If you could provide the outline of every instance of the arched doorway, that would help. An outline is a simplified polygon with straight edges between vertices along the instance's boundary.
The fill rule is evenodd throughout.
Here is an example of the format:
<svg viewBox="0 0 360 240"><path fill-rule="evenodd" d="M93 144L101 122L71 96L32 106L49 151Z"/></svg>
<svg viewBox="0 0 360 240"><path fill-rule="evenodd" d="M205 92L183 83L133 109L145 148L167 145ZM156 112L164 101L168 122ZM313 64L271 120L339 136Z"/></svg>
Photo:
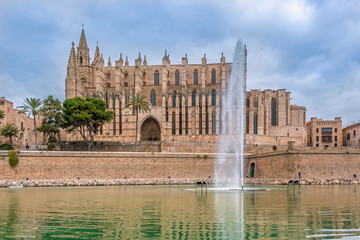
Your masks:
<svg viewBox="0 0 360 240"><path fill-rule="evenodd" d="M250 168L250 177L253 178L255 177L255 163L251 163Z"/></svg>
<svg viewBox="0 0 360 240"><path fill-rule="evenodd" d="M150 117L146 119L142 124L140 132L140 140L143 141L160 141L161 138L160 127L159 123L152 117Z"/></svg>

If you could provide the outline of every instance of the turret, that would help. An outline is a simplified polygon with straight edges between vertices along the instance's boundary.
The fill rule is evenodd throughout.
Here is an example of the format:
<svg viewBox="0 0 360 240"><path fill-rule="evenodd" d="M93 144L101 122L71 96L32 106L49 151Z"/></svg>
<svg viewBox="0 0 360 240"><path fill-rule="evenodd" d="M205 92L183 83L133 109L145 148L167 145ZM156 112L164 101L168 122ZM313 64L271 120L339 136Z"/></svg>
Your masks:
<svg viewBox="0 0 360 240"><path fill-rule="evenodd" d="M162 65L165 66L170 65L170 61L169 54L168 56L166 49L165 52L164 56L162 60Z"/></svg>
<svg viewBox="0 0 360 240"><path fill-rule="evenodd" d="M66 91L65 92L66 98L72 98L76 96L77 68L77 64L76 57L75 53L74 42L72 42L72 45L68 63L67 70L67 74L65 82L65 87Z"/></svg>

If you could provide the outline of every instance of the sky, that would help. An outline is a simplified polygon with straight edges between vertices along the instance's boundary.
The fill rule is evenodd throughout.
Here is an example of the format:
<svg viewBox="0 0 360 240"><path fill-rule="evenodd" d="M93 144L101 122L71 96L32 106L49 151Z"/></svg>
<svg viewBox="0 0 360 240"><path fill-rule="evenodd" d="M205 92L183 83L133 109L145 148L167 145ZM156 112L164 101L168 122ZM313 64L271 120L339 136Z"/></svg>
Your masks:
<svg viewBox="0 0 360 240"><path fill-rule="evenodd" d="M248 52L248 62L247 89L285 89L291 93L291 103L307 107L307 121L312 117L332 119L338 116L342 117L344 126L360 122L360 0L317 1L275 0L229 0L225 1L203 0L178 0L174 1L146 0L117 1L113 0L84 0L40 1L0 0L0 95L13 102L15 107L21 105L26 97L45 99L49 94L64 101L66 69L72 41L78 44L83 23L91 57L93 58L97 41L106 63L109 56L113 65L121 53L129 57L129 61L132 66L139 53L147 56L148 64L160 64L165 50L169 53L172 64L180 64L183 56L187 54L190 64L199 64L205 52L209 63L219 63L222 51L227 60L231 62L236 42L240 38L246 44Z"/></svg>

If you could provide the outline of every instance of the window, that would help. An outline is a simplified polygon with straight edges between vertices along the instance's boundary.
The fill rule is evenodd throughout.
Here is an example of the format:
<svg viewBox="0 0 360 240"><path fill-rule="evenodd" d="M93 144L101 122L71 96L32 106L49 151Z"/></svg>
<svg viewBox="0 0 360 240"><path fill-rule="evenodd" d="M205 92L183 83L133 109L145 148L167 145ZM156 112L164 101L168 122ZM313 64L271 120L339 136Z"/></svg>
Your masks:
<svg viewBox="0 0 360 240"><path fill-rule="evenodd" d="M216 116L214 112L212 114L212 134L216 134Z"/></svg>
<svg viewBox="0 0 360 240"><path fill-rule="evenodd" d="M319 142L319 136L316 136L316 142Z"/></svg>
<svg viewBox="0 0 360 240"><path fill-rule="evenodd" d="M253 123L254 127L254 134L257 134L257 127L258 121L257 116L258 118L257 113L254 113L254 120L253 118L254 124Z"/></svg>
<svg viewBox="0 0 360 240"><path fill-rule="evenodd" d="M216 70L214 69L212 69L211 74L211 84L216 84Z"/></svg>
<svg viewBox="0 0 360 240"><path fill-rule="evenodd" d="M322 141L320 142L327 143L331 143L332 141L332 137L330 136L322 136Z"/></svg>
<svg viewBox="0 0 360 240"><path fill-rule="evenodd" d="M319 147L319 144L316 144L316 147Z"/></svg>
<svg viewBox="0 0 360 240"><path fill-rule="evenodd" d="M334 132L337 133L337 128L334 128Z"/></svg>
<svg viewBox="0 0 360 240"><path fill-rule="evenodd" d="M334 147L337 147L337 143L336 144L335 142Z"/></svg>
<svg viewBox="0 0 360 240"><path fill-rule="evenodd" d="M175 85L179 85L179 70L176 70L175 73Z"/></svg>
<svg viewBox="0 0 360 240"><path fill-rule="evenodd" d="M334 142L337 142L337 136L334 136Z"/></svg>
<svg viewBox="0 0 360 240"><path fill-rule="evenodd" d="M175 135L176 133L176 124L175 126L176 122L176 116L174 111L172 114L172 135Z"/></svg>
<svg viewBox="0 0 360 240"><path fill-rule="evenodd" d="M156 94L154 88L152 91L151 89L150 100L152 106L156 106Z"/></svg>
<svg viewBox="0 0 360 240"><path fill-rule="evenodd" d="M196 106L196 92L195 89L192 93L192 106Z"/></svg>
<svg viewBox="0 0 360 240"><path fill-rule="evenodd" d="M249 134L249 115L250 114L246 113L246 134Z"/></svg>
<svg viewBox="0 0 360 240"><path fill-rule="evenodd" d="M154 73L154 84L155 86L159 86L159 72L157 69Z"/></svg>
<svg viewBox="0 0 360 240"><path fill-rule="evenodd" d="M353 130L353 135L355 138L356 134L356 130Z"/></svg>
<svg viewBox="0 0 360 240"><path fill-rule="evenodd" d="M277 125L276 118L276 102L275 98L272 98L271 103L271 124L272 126L276 126Z"/></svg>
<svg viewBox="0 0 360 240"><path fill-rule="evenodd" d="M213 89L211 95L211 100L212 106L215 106L216 104L216 91L217 90Z"/></svg>
<svg viewBox="0 0 360 240"><path fill-rule="evenodd" d="M351 134L349 132L347 135L347 140L350 140Z"/></svg>
<svg viewBox="0 0 360 240"><path fill-rule="evenodd" d="M176 107L176 95L177 95L175 91L173 94L173 107Z"/></svg>
<svg viewBox="0 0 360 240"><path fill-rule="evenodd" d="M321 130L322 134L332 134L332 128L322 128Z"/></svg>
<svg viewBox="0 0 360 240"><path fill-rule="evenodd" d="M196 68L194 71L194 85L197 85L198 83L198 71Z"/></svg>
<svg viewBox="0 0 360 240"><path fill-rule="evenodd" d="M246 107L249 108L250 106L250 102L248 98L246 98Z"/></svg>

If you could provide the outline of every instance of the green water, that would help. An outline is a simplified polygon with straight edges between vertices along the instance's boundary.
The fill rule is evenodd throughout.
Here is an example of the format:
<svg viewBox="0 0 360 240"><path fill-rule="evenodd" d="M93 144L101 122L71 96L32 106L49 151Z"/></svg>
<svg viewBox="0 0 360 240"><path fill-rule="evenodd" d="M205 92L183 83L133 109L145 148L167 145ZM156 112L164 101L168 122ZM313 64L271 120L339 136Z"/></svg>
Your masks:
<svg viewBox="0 0 360 240"><path fill-rule="evenodd" d="M293 186L269 187L270 191L253 191L249 192L219 191L196 192L192 186L133 186L99 187L36 188L10 189L0 189L0 239L26 239L30 238L45 239L200 239L360 239L360 186L354 185L336 185L332 186Z"/></svg>

